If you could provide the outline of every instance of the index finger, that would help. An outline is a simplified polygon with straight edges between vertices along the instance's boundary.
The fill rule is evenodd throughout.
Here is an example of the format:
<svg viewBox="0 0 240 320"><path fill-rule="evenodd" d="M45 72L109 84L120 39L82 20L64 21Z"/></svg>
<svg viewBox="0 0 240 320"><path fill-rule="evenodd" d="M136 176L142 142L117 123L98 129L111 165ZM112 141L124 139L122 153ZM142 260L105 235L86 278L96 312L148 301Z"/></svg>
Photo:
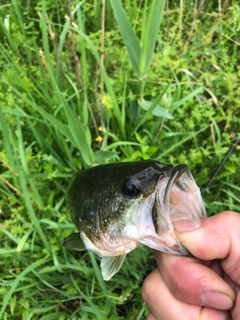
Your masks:
<svg viewBox="0 0 240 320"><path fill-rule="evenodd" d="M155 251L155 258L158 264L160 273L167 287L175 298L188 304L200 305L218 309L221 310L226 310L232 308L235 297L234 291L232 289L210 266L206 266L198 259L191 257L181 257Z"/></svg>

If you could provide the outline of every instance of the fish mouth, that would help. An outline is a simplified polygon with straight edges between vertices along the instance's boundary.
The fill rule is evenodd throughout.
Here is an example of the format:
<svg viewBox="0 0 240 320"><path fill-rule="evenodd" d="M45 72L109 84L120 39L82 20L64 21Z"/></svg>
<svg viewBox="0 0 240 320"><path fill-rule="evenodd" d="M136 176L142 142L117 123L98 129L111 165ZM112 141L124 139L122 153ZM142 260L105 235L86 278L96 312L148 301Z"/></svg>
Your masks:
<svg viewBox="0 0 240 320"><path fill-rule="evenodd" d="M159 234L163 234L168 231L173 229L172 223L177 220L198 220L206 216L205 207L201 195L200 190L186 165L179 165L171 170L168 176L158 182L157 186L155 202L153 210L153 221L156 233Z"/></svg>

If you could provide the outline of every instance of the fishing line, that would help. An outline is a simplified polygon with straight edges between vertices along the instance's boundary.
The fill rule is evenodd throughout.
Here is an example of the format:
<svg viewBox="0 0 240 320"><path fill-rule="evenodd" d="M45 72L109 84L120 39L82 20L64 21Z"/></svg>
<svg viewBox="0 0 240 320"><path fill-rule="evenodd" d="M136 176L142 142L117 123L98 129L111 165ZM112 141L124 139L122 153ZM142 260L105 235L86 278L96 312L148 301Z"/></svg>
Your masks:
<svg viewBox="0 0 240 320"><path fill-rule="evenodd" d="M216 171L213 175L212 178L211 178L206 186L203 191L202 194L202 196L205 192L211 185L218 174L222 169L224 165L228 159L234 151L237 145L240 141L240 138L238 138L233 145L229 150L225 157L219 166Z"/></svg>

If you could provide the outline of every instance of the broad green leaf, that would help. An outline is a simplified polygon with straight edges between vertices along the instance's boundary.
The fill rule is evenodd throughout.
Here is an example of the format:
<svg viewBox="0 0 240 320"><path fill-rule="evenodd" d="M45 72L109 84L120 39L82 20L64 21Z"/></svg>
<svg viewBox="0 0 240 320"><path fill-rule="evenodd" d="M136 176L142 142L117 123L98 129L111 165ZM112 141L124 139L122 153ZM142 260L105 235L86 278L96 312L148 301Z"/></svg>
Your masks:
<svg viewBox="0 0 240 320"><path fill-rule="evenodd" d="M224 166L227 170L233 173L237 172L236 171L236 165L232 162L229 161L225 163Z"/></svg>
<svg viewBox="0 0 240 320"><path fill-rule="evenodd" d="M154 0L152 2L149 15L146 17L147 22L145 26L143 28L141 45L142 51L141 49L140 68L140 74L145 77L152 61L152 58L154 51L157 38L159 29L162 19L164 9L165 5L165 0Z"/></svg>
<svg viewBox="0 0 240 320"><path fill-rule="evenodd" d="M139 148L140 144L139 143L128 141L118 141L120 142L115 142L105 147L105 150L109 150L122 146L138 146Z"/></svg>
<svg viewBox="0 0 240 320"><path fill-rule="evenodd" d="M140 78L143 77L142 76L139 70L141 51L140 45L135 33L132 28L131 24L121 4L121 0L110 0L114 13L117 22L124 42L126 46L129 57L129 59L134 71L139 79Z"/></svg>
<svg viewBox="0 0 240 320"><path fill-rule="evenodd" d="M145 122L146 122L149 116L158 104L162 97L169 87L169 85L166 85L166 86L163 90L155 99L151 104L145 114L141 118L139 122L134 129L133 132L136 132L139 127Z"/></svg>
<svg viewBox="0 0 240 320"><path fill-rule="evenodd" d="M109 151L105 151L99 150L95 152L95 159L94 159L96 163L100 163L105 160L108 160L109 159L117 156L117 153L115 152Z"/></svg>
<svg viewBox="0 0 240 320"><path fill-rule="evenodd" d="M170 114L163 108L158 105L152 110L152 114L156 115L154 116L163 117L169 119L173 119L173 116ZM143 110L150 110L148 109L152 106L153 102L142 99L138 102L140 106Z"/></svg>

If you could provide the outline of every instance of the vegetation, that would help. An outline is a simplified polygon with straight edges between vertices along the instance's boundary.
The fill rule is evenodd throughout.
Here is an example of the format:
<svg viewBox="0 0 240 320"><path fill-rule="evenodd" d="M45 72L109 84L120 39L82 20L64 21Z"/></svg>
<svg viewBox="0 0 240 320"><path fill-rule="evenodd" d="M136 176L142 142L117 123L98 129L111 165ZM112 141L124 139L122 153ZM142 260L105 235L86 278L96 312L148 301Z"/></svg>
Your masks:
<svg viewBox="0 0 240 320"><path fill-rule="evenodd" d="M240 135L240 64L239 45L240 6L237 1L166 1L159 33L155 32L159 26L162 6L158 7L159 15L155 16L151 6L157 6L159 1L135 0L110 1L92 0L86 1L14 0L0 4L0 187L0 271L1 319L99 319L145 319L148 312L141 298L141 285L145 277L154 267L154 260L150 248L140 248L129 254L120 272L109 282L103 282L99 268L99 258L88 252L75 254L62 248L63 239L75 229L69 217L65 202L65 192L72 173L87 167L109 162L141 160L150 158L175 165L187 163L200 188L204 188L229 149ZM240 149L238 145L204 196L209 216L229 208L240 212L239 157ZM127 41L130 34L134 42ZM121 2L125 10L119 10Z"/></svg>

